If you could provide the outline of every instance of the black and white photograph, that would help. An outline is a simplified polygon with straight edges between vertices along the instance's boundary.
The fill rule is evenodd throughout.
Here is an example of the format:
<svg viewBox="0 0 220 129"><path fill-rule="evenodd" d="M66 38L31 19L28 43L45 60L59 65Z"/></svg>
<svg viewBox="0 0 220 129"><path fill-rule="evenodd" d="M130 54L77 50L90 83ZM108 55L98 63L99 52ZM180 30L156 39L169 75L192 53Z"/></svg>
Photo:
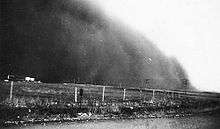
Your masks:
<svg viewBox="0 0 220 129"><path fill-rule="evenodd" d="M0 129L220 129L220 0L215 0L0 0L0 11L0 125Z"/></svg>

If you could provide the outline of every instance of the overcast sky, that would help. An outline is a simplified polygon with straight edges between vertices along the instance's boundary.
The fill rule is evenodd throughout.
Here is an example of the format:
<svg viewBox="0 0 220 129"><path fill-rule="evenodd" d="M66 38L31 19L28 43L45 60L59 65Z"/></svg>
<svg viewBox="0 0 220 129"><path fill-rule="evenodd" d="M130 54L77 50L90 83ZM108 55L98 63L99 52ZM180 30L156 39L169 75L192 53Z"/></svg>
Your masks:
<svg viewBox="0 0 220 129"><path fill-rule="evenodd" d="M220 0L95 0L108 16L114 19L118 19L128 25L134 28L142 33L155 44L168 56L174 56L181 62L183 66L186 70L193 85L197 88L201 90L212 91L220 92Z"/></svg>

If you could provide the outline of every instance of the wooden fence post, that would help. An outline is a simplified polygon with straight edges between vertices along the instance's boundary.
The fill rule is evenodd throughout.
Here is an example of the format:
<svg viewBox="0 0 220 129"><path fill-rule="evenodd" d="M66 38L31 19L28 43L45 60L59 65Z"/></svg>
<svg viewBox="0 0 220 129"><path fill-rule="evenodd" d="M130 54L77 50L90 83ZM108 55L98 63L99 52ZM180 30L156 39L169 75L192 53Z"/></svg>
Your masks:
<svg viewBox="0 0 220 129"><path fill-rule="evenodd" d="M77 102L77 87L75 87L75 102Z"/></svg>
<svg viewBox="0 0 220 129"><path fill-rule="evenodd" d="M104 102L105 90L105 86L103 87L102 98L102 102Z"/></svg>
<svg viewBox="0 0 220 129"><path fill-rule="evenodd" d="M125 100L126 94L126 89L124 89L123 94L123 100Z"/></svg>

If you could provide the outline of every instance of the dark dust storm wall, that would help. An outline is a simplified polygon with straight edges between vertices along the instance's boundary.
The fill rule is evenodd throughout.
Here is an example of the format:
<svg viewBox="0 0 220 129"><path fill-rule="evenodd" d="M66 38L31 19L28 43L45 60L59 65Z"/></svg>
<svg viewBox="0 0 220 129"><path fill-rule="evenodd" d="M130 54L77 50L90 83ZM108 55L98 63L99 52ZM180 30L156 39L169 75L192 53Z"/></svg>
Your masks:
<svg viewBox="0 0 220 129"><path fill-rule="evenodd" d="M2 78L8 74L14 74L24 76L32 76L44 82L72 82L75 80L82 82L101 84L117 85L136 86L145 86L153 88L180 89L192 89L191 85L185 88L182 84L182 79L187 79L186 73L176 59L167 57L152 43L143 36L130 29L116 21L109 20L98 7L92 5L88 2L77 0L6 0L1 2L1 32L0 55L0 73ZM146 85L146 79L150 79L149 84Z"/></svg>

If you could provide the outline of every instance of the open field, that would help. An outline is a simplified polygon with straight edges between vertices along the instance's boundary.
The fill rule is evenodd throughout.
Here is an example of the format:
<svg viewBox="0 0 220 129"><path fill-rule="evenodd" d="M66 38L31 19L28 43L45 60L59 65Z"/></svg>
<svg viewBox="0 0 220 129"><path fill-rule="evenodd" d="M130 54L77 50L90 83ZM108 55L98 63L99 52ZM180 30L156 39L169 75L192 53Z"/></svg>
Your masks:
<svg viewBox="0 0 220 129"><path fill-rule="evenodd" d="M183 91L167 90L159 89L129 88L125 88L117 86L107 86L99 85L85 84L63 83L50 84L46 83L20 82L14 82L13 85L13 94L18 95L38 96L42 97L47 96L53 96L51 97L58 96L75 96L75 93L79 94L79 89L83 89L83 97L88 97L92 99L95 98L101 101L103 92L103 87L105 87L104 96L106 101L107 100L123 100L124 95L124 91L125 93L125 97L124 99L129 100L136 99L140 100L141 99L147 100L151 99L153 95L153 91L155 92L155 96L160 98L163 97L181 98L182 97L194 97L201 98L201 97L209 99L220 99L220 93L204 92ZM8 95L9 95L10 89L10 82L2 82L0 83L1 93L3 98ZM76 86L77 88L77 92L75 91Z"/></svg>
<svg viewBox="0 0 220 129"><path fill-rule="evenodd" d="M129 88L108 86L85 84L75 84L71 83L55 84L28 82L1 82L0 85L0 108L0 121L6 123L46 121L61 121L66 120L71 121L85 119L101 119L124 118L140 118L157 117L178 115L179 116L189 115L207 112L218 111L220 108L220 93L202 92L176 91L156 89L151 89Z"/></svg>

